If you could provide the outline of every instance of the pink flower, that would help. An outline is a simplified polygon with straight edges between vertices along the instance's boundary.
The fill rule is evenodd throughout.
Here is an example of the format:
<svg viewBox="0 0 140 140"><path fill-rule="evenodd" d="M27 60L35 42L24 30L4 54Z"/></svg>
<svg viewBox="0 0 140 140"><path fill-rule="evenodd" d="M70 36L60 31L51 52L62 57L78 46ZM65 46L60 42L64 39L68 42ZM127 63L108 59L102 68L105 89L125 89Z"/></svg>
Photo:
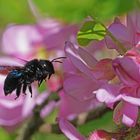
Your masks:
<svg viewBox="0 0 140 140"><path fill-rule="evenodd" d="M13 25L9 26L5 32L4 32L2 40L2 49L4 53L25 59L32 59L33 57L37 57L37 56L38 51L42 51L39 49L44 48L44 51L50 51L61 50L61 53L64 45L65 40L67 40L71 37L76 34L77 26L75 25L63 25L60 23L54 20L50 19L42 21L35 25Z"/></svg>
<svg viewBox="0 0 140 140"><path fill-rule="evenodd" d="M138 96L136 97L134 97L134 95L136 92L134 94L133 90L131 93L131 89L127 88L124 91L123 86L121 89L120 87L115 85L116 86L111 85L107 85L103 87L95 92L96 94L97 99L101 102L105 102L108 106L108 107L113 108L116 102L120 101L119 105L118 103L114 110L114 119L117 124L120 124L121 122L121 121L128 126L132 127L135 126L137 119L138 111L138 107L140 104L140 100ZM126 95L127 94L129 95Z"/></svg>
<svg viewBox="0 0 140 140"><path fill-rule="evenodd" d="M123 57L119 57L114 60L113 61L113 67L116 74L120 81L120 83L116 84L109 84L105 85L101 88L95 92L96 94L97 99L101 102L105 102L109 107L113 108L115 103L119 101L120 101L115 108L114 113L114 119L117 124L121 122L121 119L123 123L131 127L135 126L137 121L138 113L138 108L140 105L140 85L139 87L140 79L139 81L140 73L140 66L139 55L136 51L132 50L131 50Z"/></svg>
<svg viewBox="0 0 140 140"><path fill-rule="evenodd" d="M27 96L23 98L24 97L20 97L20 99L16 100L14 100L15 96L14 92L12 93L13 95L8 96L10 97L5 97L3 91L4 90L1 90L0 93L0 99L1 97L0 102L0 125L7 129L9 131L13 131L17 126L21 124L23 120L24 120L32 114L32 112L31 111L34 105L34 97L32 98L30 98L30 94L31 93L27 92L28 95ZM2 81L0 81L0 89L3 89L2 87L3 85L3 80L1 76ZM35 92L34 90L34 94L36 94Z"/></svg>
<svg viewBox="0 0 140 140"><path fill-rule="evenodd" d="M110 69L110 64L112 63L111 59L106 59L98 62L87 50L77 47L79 46L74 45L70 42L66 42L65 49L66 54L67 58L64 62L64 82L63 86L65 92L60 94L61 100L60 109L60 113L59 115L63 117L69 117L69 115L77 115L82 112L88 111L100 105L97 101L94 94L93 95L93 91L95 91L101 87L101 85L105 84L106 82L114 77L114 74L112 73L113 69L111 70ZM107 71L110 70L110 75Z"/></svg>
<svg viewBox="0 0 140 140"><path fill-rule="evenodd" d="M140 55L138 53L131 55L131 53L130 51L127 55L122 58L118 58L113 62L113 66L116 73L119 78L124 85L124 86L121 90L120 88L120 93L125 96L127 96L123 98L128 101L127 102L123 104L122 108L123 112L125 112L126 116L125 114L126 118L122 121L126 121L125 123L128 123L128 125L133 126L136 124L138 112L138 106L140 106L139 102L140 100L139 88L140 79L139 81L140 73L140 64L139 57ZM127 121L126 120L127 118Z"/></svg>
<svg viewBox="0 0 140 140"><path fill-rule="evenodd" d="M97 99L101 102L105 102L106 103L108 107L113 108L115 107L114 112L114 119L117 124L122 122L128 126L132 127L136 125L138 116L138 109L140 105L140 95L139 91L140 87L139 85L140 81L140 57L139 53L140 31L140 24L139 26L140 18L140 12L139 10L131 12L127 16L127 22L126 24L122 24L118 18L115 19L113 24L110 25L108 29L112 34L115 38L116 40L120 42L120 44L111 39L111 37L107 36L105 37L105 41L108 48L115 49L119 52L123 49L127 49L124 56L120 56L114 59L111 63L114 70L115 76L114 74L112 78L116 76L116 80L118 77L118 80L114 82L113 80L106 84L102 85L102 87L96 91L95 91Z"/></svg>
<svg viewBox="0 0 140 140"><path fill-rule="evenodd" d="M92 94L92 91L95 89L93 88L98 88L100 84L98 84L96 80L94 78L92 79L90 73L89 75L89 71L92 75L92 72L88 67L86 63L87 61L88 65L94 65L95 62L95 65L97 61L96 59L91 56L93 55L88 54L88 52L80 48L77 49L72 43L68 42L67 42L65 46L65 50L67 57L63 64L64 66L64 83L63 88L64 86L64 91L60 93L60 99L61 97L60 105L60 109L59 116L66 117L74 116L79 114L79 113L87 111L98 105L98 103ZM87 57L88 56L86 55L90 56L87 60L83 59ZM94 87L93 86L94 83Z"/></svg>
<svg viewBox="0 0 140 140"><path fill-rule="evenodd" d="M72 44L73 43L67 42L65 46L65 50L66 54L68 60L65 60L64 63L64 76L65 74L64 81L64 88L65 92L69 93L71 95L79 100L88 99L88 95L90 98L93 88L97 89L100 85L95 78L91 69L90 70L90 66L94 66L97 62L97 60L89 53L81 48L75 48L77 47ZM95 86L93 87L92 85L94 84ZM68 68L71 67L70 69ZM70 70L67 70L68 69Z"/></svg>
<svg viewBox="0 0 140 140"><path fill-rule="evenodd" d="M92 132L89 137L88 140L116 140L110 137L112 136L107 132L103 130L97 130L93 132Z"/></svg>
<svg viewBox="0 0 140 140"><path fill-rule="evenodd" d="M125 25L121 23L119 19L117 18L113 21L115 22L111 24L108 29L117 40L121 43L122 43L123 47L127 48L128 49L135 47L139 47L140 35L140 24L139 26L140 20L140 11L138 10L136 11L134 11L130 13L128 13L126 21L126 24ZM106 44L108 48L112 48L118 50L118 51L120 50L120 46L119 46L108 36L107 35L105 39L106 43Z"/></svg>
<svg viewBox="0 0 140 140"><path fill-rule="evenodd" d="M125 85L130 86L138 86L140 81L139 79L140 77L140 72L139 74L140 65L139 67L140 61L140 56L138 50L134 49L129 51L128 51L124 57L117 58L113 61L113 65L115 73L116 73L119 78Z"/></svg>
<svg viewBox="0 0 140 140"><path fill-rule="evenodd" d="M20 58L25 59L27 59L33 55L32 53L34 53L36 45L35 46L35 42L36 44L42 40L42 38L41 34L39 34L35 27L36 26L28 25L10 25L6 30L3 35L2 42L2 51L5 53L9 55L13 55Z"/></svg>

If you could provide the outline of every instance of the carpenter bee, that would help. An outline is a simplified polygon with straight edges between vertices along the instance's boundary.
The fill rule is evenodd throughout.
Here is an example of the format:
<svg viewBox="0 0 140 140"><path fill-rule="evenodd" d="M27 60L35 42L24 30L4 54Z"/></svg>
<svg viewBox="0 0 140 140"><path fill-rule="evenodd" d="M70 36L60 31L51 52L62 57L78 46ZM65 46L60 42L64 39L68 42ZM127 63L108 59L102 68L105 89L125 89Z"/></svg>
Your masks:
<svg viewBox="0 0 140 140"><path fill-rule="evenodd" d="M40 86L43 80L48 79L50 79L51 75L55 73L54 66L53 67L53 62L56 62L63 63L58 59L65 58L67 57L59 57L49 61L51 60L42 60L34 59L30 61L27 61L25 65L23 67L17 66L0 66L0 72L1 74L5 74L8 73L6 78L4 82L4 92L5 96L12 93L15 89L16 91L16 100L20 95L21 91L25 94L26 94L27 87L28 88L32 98L32 89L31 85L34 81L38 81L38 86Z"/></svg>

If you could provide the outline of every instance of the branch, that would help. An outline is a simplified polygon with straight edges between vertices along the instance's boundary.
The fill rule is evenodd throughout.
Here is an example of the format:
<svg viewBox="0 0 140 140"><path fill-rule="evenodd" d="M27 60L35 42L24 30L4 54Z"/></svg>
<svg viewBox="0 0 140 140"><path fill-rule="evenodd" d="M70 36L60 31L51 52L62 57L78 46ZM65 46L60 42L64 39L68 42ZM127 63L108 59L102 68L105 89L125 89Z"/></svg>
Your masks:
<svg viewBox="0 0 140 140"><path fill-rule="evenodd" d="M85 119L81 121L80 122L79 117L77 117L72 121L70 122L76 127L82 125L84 123L90 122L90 121L101 117L107 112L111 110L109 109L104 105L103 105L101 106L100 106L92 110L92 111L86 114L88 115L84 118ZM58 124L47 124L47 123L43 125L41 129L44 130L45 127L45 132L48 133L52 132L50 133L60 134L62 133L60 129L59 128ZM83 123L78 123L81 122Z"/></svg>
<svg viewBox="0 0 140 140"><path fill-rule="evenodd" d="M51 95L45 99L42 103L43 104L37 105L36 104L34 108L33 109L33 115L29 120L23 127L22 132L20 132L19 137L18 135L17 140L31 140L32 135L37 131L44 122L40 115L40 114L42 110L49 102L49 101L53 99L54 100L55 100L54 97L54 93L51 93L53 94L49 94ZM61 89L62 91L62 87L60 88L55 92L58 93Z"/></svg>

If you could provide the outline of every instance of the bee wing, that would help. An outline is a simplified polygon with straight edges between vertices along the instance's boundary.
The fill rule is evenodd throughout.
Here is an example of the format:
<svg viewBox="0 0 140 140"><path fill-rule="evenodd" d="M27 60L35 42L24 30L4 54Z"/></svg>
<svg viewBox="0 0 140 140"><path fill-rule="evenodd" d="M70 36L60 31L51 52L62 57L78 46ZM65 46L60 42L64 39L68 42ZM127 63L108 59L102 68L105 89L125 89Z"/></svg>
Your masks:
<svg viewBox="0 0 140 140"><path fill-rule="evenodd" d="M12 70L17 69L21 69L23 67L17 66L6 66L0 65L0 74L6 75Z"/></svg>
<svg viewBox="0 0 140 140"><path fill-rule="evenodd" d="M2 57L4 56L0 57L0 74L6 75L11 71L15 69L22 69L23 68L25 63L27 62L25 61L23 59L21 64L21 60L18 59L14 57Z"/></svg>

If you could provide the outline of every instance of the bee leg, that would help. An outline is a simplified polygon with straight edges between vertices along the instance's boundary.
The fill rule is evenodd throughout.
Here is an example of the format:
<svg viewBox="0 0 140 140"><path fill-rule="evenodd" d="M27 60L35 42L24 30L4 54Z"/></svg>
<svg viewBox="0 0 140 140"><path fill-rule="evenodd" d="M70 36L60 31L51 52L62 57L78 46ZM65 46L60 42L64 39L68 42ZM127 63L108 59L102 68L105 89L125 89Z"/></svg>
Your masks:
<svg viewBox="0 0 140 140"><path fill-rule="evenodd" d="M16 94L17 98L16 96L15 100L19 97L21 90L21 85L18 85L16 89Z"/></svg>
<svg viewBox="0 0 140 140"><path fill-rule="evenodd" d="M50 79L51 75L52 74L48 74L48 79Z"/></svg>
<svg viewBox="0 0 140 140"><path fill-rule="evenodd" d="M29 92L31 93L31 98L32 96L32 89L31 85L28 85Z"/></svg>
<svg viewBox="0 0 140 140"><path fill-rule="evenodd" d="M41 80L38 80L38 86L39 88L41 84L43 80L44 79L39 79Z"/></svg>
<svg viewBox="0 0 140 140"><path fill-rule="evenodd" d="M27 95L26 94L27 85L25 83L23 86L23 94Z"/></svg>

